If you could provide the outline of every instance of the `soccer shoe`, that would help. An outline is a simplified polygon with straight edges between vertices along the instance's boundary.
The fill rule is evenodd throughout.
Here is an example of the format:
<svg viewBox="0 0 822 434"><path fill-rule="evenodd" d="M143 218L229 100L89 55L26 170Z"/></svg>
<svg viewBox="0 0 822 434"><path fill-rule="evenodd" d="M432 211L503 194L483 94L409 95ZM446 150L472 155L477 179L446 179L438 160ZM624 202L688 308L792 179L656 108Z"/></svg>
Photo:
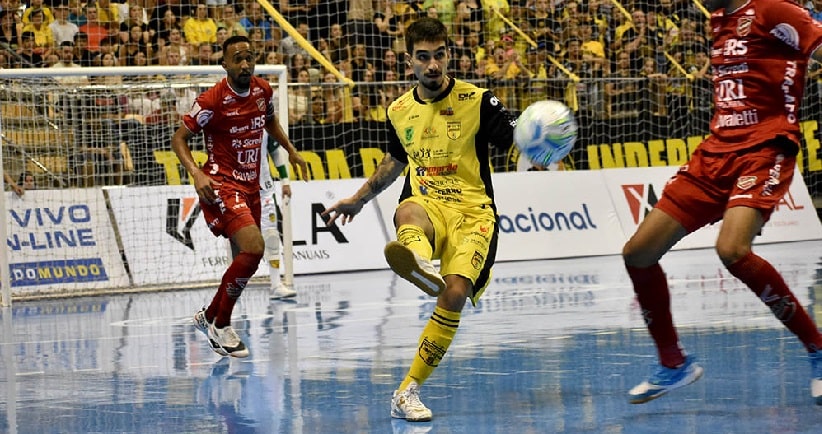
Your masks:
<svg viewBox="0 0 822 434"><path fill-rule="evenodd" d="M636 386L629 391L629 402L632 404L641 404L657 398L671 391L688 385L698 380L703 374L703 368L696 364L693 357L688 356L683 364L677 368L670 368L660 365L649 379Z"/></svg>
<svg viewBox="0 0 822 434"><path fill-rule="evenodd" d="M209 333L209 328L212 324L207 321L205 313L205 307L204 307L194 315L193 320L196 329L206 335L209 341L210 346L213 351L222 356L228 355L214 340L210 338Z"/></svg>
<svg viewBox="0 0 822 434"><path fill-rule="evenodd" d="M401 277L410 282L432 297L437 297L445 288L445 283L442 277L431 262L421 257L397 241L391 241L385 246L384 251L385 258L391 269Z"/></svg>
<svg viewBox="0 0 822 434"><path fill-rule="evenodd" d="M272 287L269 298L272 300L280 300L289 298L297 296L297 292L281 282L277 285Z"/></svg>
<svg viewBox="0 0 822 434"><path fill-rule="evenodd" d="M817 405L822 405L822 352L817 351L809 353L809 357L812 369L811 393Z"/></svg>
<svg viewBox="0 0 822 434"><path fill-rule="evenodd" d="M217 328L213 323L209 325L209 338L215 342L226 354L232 357L243 358L248 357L249 351L236 332L230 325L222 328Z"/></svg>
<svg viewBox="0 0 822 434"><path fill-rule="evenodd" d="M391 418L404 419L411 422L419 422L430 421L432 418L432 412L420 401L419 394L419 387L416 382L411 382L404 391L395 391L392 398L391 407Z"/></svg>

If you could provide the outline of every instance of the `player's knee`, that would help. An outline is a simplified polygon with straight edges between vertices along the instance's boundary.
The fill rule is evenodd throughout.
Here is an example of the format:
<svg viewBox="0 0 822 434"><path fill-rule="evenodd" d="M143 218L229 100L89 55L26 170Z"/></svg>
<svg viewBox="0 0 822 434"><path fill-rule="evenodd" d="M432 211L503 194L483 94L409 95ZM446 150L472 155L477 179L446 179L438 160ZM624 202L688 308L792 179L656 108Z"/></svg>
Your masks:
<svg viewBox="0 0 822 434"><path fill-rule="evenodd" d="M265 247L265 254L269 256L269 258L277 256L280 252L280 248L281 244L280 235L276 228L271 228L267 229L264 229L262 233L264 241Z"/></svg>
<svg viewBox="0 0 822 434"><path fill-rule="evenodd" d="M717 254L722 262L726 267L731 265L750 253L751 249L749 245L726 243L717 243L715 247Z"/></svg>
<svg viewBox="0 0 822 434"><path fill-rule="evenodd" d="M630 240L623 246L622 253L623 261L626 266L637 267L645 267L653 264L646 264L647 261L644 261L642 251L641 249L637 248L636 244Z"/></svg>

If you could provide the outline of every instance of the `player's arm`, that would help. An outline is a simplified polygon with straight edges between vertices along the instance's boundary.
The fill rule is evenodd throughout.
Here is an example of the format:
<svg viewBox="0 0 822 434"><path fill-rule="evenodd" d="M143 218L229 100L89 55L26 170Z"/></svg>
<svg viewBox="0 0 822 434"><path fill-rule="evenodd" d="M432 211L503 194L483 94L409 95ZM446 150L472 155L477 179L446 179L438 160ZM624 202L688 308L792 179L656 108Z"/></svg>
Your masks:
<svg viewBox="0 0 822 434"><path fill-rule="evenodd" d="M341 225L349 222L360 212L365 204L387 188L401 175L408 163L404 149L389 118L387 122L389 132L388 136L389 140L388 149L375 171L353 196L341 200L321 213L325 217L330 217L326 222L327 226L333 224L338 217L342 216ZM398 155L398 158L393 155Z"/></svg>
<svg viewBox="0 0 822 434"><path fill-rule="evenodd" d="M184 125L181 125L172 137L171 146L177 157L183 166L192 177L194 181L195 189L199 197L208 203L213 203L217 196L214 190L219 184L212 180L209 176L204 173L194 160L188 143L193 135Z"/></svg>
<svg viewBox="0 0 822 434"><path fill-rule="evenodd" d="M269 135L267 135L268 139L266 144L268 153L271 157L273 164L277 171L277 174L282 186L282 193L284 197L291 197L290 180L287 167L288 157L283 148Z"/></svg>
<svg viewBox="0 0 822 434"><path fill-rule="evenodd" d="M498 149L508 150L514 142L513 137L516 118L512 112L508 111L495 95L489 89L483 93L480 108L480 129L477 135L481 142L489 143L493 146Z"/></svg>
<svg viewBox="0 0 822 434"><path fill-rule="evenodd" d="M298 168L298 177L305 180L308 180L308 167L306 162L299 153L290 141L274 115L272 114L266 123L265 128L268 133L269 137L277 141L280 145L289 155L289 162Z"/></svg>

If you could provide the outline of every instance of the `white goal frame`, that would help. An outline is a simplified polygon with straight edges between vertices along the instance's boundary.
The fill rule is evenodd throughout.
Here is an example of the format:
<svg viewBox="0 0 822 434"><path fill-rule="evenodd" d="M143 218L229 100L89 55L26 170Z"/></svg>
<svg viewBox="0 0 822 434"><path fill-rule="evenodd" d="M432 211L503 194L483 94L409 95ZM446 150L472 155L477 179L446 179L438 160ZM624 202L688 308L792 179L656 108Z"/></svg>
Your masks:
<svg viewBox="0 0 822 434"><path fill-rule="evenodd" d="M0 69L0 80L69 77L84 76L88 77L101 76L149 76L173 74L178 75L224 75L225 71L220 65L211 66L156 66L134 67L102 67L15 69ZM9 250L5 243L8 238L8 220L9 208L6 202L3 157L4 142L0 139L0 192L5 193L0 196L0 239L4 244L0 251L0 306L11 306L13 293L11 286ZM284 65L259 64L255 66L255 74L277 76L277 82L271 84L278 92L278 116L280 124L284 131L288 132L288 100L287 96L288 76L288 68ZM293 235L290 200L282 200L279 204L282 212L283 238L283 277L285 285L293 285ZM3 120L0 115L0 135L4 134ZM146 87L146 82L135 86ZM98 87L106 85L89 85L89 87ZM106 187L94 187L100 189Z"/></svg>

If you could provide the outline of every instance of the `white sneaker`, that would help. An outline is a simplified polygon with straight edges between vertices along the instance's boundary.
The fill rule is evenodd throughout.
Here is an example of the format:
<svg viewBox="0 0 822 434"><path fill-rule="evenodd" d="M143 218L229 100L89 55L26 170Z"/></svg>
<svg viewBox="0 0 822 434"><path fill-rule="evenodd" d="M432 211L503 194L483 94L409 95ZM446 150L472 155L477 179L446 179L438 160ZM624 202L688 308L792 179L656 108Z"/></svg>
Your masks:
<svg viewBox="0 0 822 434"><path fill-rule="evenodd" d="M297 292L288 286L280 282L276 287L272 286L270 297L271 300L279 300L294 297L297 295Z"/></svg>
<svg viewBox="0 0 822 434"><path fill-rule="evenodd" d="M387 262L393 271L406 280L412 283L427 294L433 297L437 297L445 288L445 283L442 277L431 261L421 257L398 241L391 241L384 247L384 254Z"/></svg>
<svg viewBox="0 0 822 434"><path fill-rule="evenodd" d="M419 422L430 421L432 418L432 412L420 401L419 394L419 387L416 382L411 382L405 390L401 391L395 391L392 398L391 407L391 418L404 419L411 422Z"/></svg>
<svg viewBox="0 0 822 434"><path fill-rule="evenodd" d="M213 351L222 356L228 355L214 340L209 337L209 328L211 324L206 318L205 312L206 308L204 307L194 315L193 320L196 329L206 335L209 341L210 346Z"/></svg>
<svg viewBox="0 0 822 434"><path fill-rule="evenodd" d="M209 338L215 342L226 354L232 357L243 358L248 357L249 351L236 332L230 325L223 328L217 328L214 324L210 324L209 329Z"/></svg>

